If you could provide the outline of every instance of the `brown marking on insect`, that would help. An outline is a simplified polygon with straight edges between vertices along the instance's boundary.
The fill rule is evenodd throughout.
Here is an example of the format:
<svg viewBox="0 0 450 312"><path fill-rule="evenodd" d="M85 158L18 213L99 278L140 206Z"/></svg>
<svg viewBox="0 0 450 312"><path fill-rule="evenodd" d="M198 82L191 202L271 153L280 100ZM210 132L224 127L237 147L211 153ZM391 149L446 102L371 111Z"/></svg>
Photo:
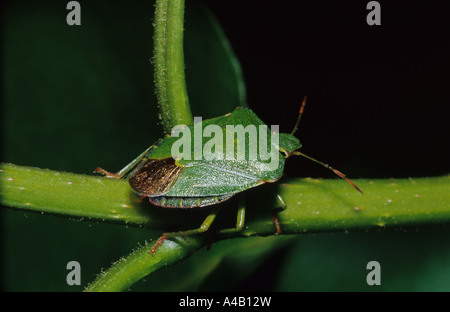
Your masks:
<svg viewBox="0 0 450 312"><path fill-rule="evenodd" d="M183 168L176 165L174 158L168 157L170 158L158 159L147 159L139 163L133 175L129 179L129 183L133 190L141 196L141 198L162 195L166 193L175 182L179 176Z"/></svg>

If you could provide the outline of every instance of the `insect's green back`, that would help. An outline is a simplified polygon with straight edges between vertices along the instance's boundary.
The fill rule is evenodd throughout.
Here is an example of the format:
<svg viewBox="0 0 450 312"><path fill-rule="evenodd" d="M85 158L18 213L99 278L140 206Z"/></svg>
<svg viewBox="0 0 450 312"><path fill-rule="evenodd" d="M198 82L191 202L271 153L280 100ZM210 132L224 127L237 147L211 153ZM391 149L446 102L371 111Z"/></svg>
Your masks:
<svg viewBox="0 0 450 312"><path fill-rule="evenodd" d="M299 140L292 135L280 133L278 141L272 136L271 130L250 108L238 107L232 113L219 117L201 121L201 124L197 124L187 127L179 127L178 132L164 138L157 143L146 155L146 159L165 159L169 157L174 157L176 166L183 168L177 179L163 195L177 197L216 196L227 194L234 194L267 182L275 182L281 177L284 169L285 159L295 150L301 147ZM199 156L199 151L204 152L206 148L217 136L217 132L203 133L208 129L216 130L222 133L217 139L216 143L221 142L224 150L222 159L207 159L204 154ZM240 127L245 130L250 130L253 126L257 131L258 139L251 141L248 133L244 131L246 136L240 137L233 135L232 140L227 142L227 126ZM244 158L227 158L225 148L230 142L236 157L239 148L245 148ZM181 138L187 139L190 144L179 148L185 157L173 155L173 146L179 143ZM252 144L258 144L255 160L249 151L256 148ZM262 134L266 139L264 146L259 139ZM216 146L210 149L215 152ZM199 141L198 133L202 134ZM185 147L189 153L185 154ZM265 158L261 155L265 151Z"/></svg>
<svg viewBox="0 0 450 312"><path fill-rule="evenodd" d="M232 113L219 117L206 120L200 120L192 126L181 126L172 131L172 135L167 135L146 151L143 159L144 153L135 160L139 161L135 170L130 174L129 182L133 190L143 197L148 197L151 203L164 207L189 208L207 206L227 200L235 194L268 182L275 182L283 175L285 160L293 154L303 156L331 170L340 177L345 179L361 193L363 192L340 172L326 164L319 161L298 151L302 146L300 142L293 134L297 128L302 114L305 103L304 99L296 125L292 134L278 133L278 127L269 127L261 121L252 110L242 107L236 108ZM130 163L126 168L132 167Z"/></svg>
<svg viewBox="0 0 450 312"><path fill-rule="evenodd" d="M218 126L225 134L227 125L241 125L245 128L250 125L255 125L257 129L261 125L267 126L251 109L243 107L237 107L232 113L222 116L205 120L202 121L202 133L207 126L214 125ZM167 136L158 143L156 148L152 149L147 155L147 158L152 159L160 159L168 157L171 152L172 146L179 138L179 136L171 135L173 136ZM302 145L298 139L293 135L285 133L279 133L279 142L278 146L274 146L281 152L288 156L294 151L300 149ZM192 145L196 143L194 139L195 130L194 129L194 125L188 127L190 132ZM267 127L268 148L270 151L271 138L270 127ZM177 162L184 167L190 162L184 159ZM206 137L200 142L203 146L211 137ZM226 134L223 137L223 145L226 146ZM194 148L191 151L191 160L194 159ZM236 140L234 144L238 144Z"/></svg>

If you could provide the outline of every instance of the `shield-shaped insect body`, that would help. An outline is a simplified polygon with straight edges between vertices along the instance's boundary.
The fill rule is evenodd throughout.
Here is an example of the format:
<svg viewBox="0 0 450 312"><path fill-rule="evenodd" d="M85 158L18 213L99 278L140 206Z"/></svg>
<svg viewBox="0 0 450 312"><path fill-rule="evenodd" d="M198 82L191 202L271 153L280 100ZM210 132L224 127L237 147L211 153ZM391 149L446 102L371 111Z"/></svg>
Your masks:
<svg viewBox="0 0 450 312"><path fill-rule="evenodd" d="M247 108L238 107L232 113L221 117L200 121L189 127L179 128L175 135L166 136L151 147L139 162L136 168L129 176L129 182L132 189L142 197L147 197L153 204L164 207L186 208L206 206L224 201L238 193L265 183L277 181L282 175L286 158L301 147L299 140L291 134L281 134L269 127L258 118L254 112Z"/></svg>
<svg viewBox="0 0 450 312"><path fill-rule="evenodd" d="M194 118L195 123L191 126L176 126L170 135L165 136L117 173L113 174L99 168L95 170L109 177L120 178L127 176L132 189L143 198L148 198L152 204L167 208L189 208L209 206L222 202L245 190L276 181L282 176L286 159L293 155L303 156L331 170L340 177L347 180L356 190L363 192L341 172L322 162L300 152L301 145L299 140L294 136L305 107L306 97L302 103L296 125L291 133L279 133L277 125L269 127L249 108L239 107L229 114L203 121L200 117ZM167 237L182 236L206 232L218 212L214 210L198 229L163 234L152 249L152 255ZM242 229L245 217L245 206L239 206L236 228L222 231L238 231ZM276 215L273 216L277 234L282 233Z"/></svg>

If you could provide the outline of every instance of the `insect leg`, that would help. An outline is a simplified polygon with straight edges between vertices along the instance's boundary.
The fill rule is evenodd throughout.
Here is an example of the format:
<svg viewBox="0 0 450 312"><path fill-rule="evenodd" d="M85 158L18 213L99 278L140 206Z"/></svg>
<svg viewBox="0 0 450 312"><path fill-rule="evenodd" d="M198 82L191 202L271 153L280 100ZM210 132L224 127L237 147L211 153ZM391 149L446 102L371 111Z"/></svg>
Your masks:
<svg viewBox="0 0 450 312"><path fill-rule="evenodd" d="M204 232L208 230L217 215L219 211L219 207L215 207L211 212L205 219L199 228L190 230L174 232L171 232L163 233L154 246L151 250L151 254L153 255L159 247L164 241L165 239L180 236L186 236L203 233Z"/></svg>
<svg viewBox="0 0 450 312"><path fill-rule="evenodd" d="M218 232L221 233L229 233L238 232L242 230L244 226L245 222L245 213L246 209L245 204L244 197L243 194L240 198L238 209L236 224L236 228L223 229Z"/></svg>
<svg viewBox="0 0 450 312"><path fill-rule="evenodd" d="M281 229L279 223L278 216L277 218L277 213L285 210L286 208L287 207L285 202L282 197L278 194L277 193L276 198L279 205L279 206L273 210L272 217L276 228L276 232L275 235L277 235L281 234Z"/></svg>
<svg viewBox="0 0 450 312"><path fill-rule="evenodd" d="M131 169L137 165L148 152L152 147L152 146L147 149L131 162L128 164L118 172L116 173L112 173L105 170L101 168L96 168L93 173L100 173L105 175L106 177L119 179L121 178L128 173Z"/></svg>
<svg viewBox="0 0 450 312"><path fill-rule="evenodd" d="M279 205L281 205L274 210L280 210L276 212L280 212L285 210L287 206L285 202L282 197L281 197L278 193L276 198L278 202Z"/></svg>

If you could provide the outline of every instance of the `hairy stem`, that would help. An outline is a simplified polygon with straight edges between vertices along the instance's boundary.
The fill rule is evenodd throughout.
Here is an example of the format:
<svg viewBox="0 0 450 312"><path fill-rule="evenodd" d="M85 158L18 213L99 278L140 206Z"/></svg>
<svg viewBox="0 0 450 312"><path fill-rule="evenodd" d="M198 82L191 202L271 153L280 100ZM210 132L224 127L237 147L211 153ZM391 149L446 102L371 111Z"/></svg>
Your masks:
<svg viewBox="0 0 450 312"><path fill-rule="evenodd" d="M366 194L361 195L343 181L335 179L329 180L305 178L290 179L274 185L261 186L248 194L248 212L244 228L238 232L214 236L214 240L236 237L243 237L257 235L272 235L276 232L269 208L276 208L276 201L269 199L278 194L284 199L287 209L277 214L283 234L291 234L330 231L356 230L446 222L450 222L450 176L429 178L403 179L353 180ZM126 180L119 180L6 164L1 164L0 169L0 197L3 205L40 213L48 213L81 218L85 220L99 220L151 228L165 231L199 227L207 211L203 210L178 210L157 208L142 200L132 192ZM148 252L152 244L142 247L119 261L92 283L87 290L124 290L153 271L184 259L194 251L208 243L204 235L195 235L189 237L166 240L152 258ZM230 227L221 223L221 215L227 212L223 212L218 217L217 228ZM271 194L264 187L274 187Z"/></svg>
<svg viewBox="0 0 450 312"><path fill-rule="evenodd" d="M152 244L147 244L142 247L137 249L128 255L115 262L109 269L102 273L90 284L86 287L85 292L103 292L124 291L128 289L134 284L146 276L163 267L179 261L189 256L193 250L200 248L204 244L204 240L197 238L191 239L183 240L182 244L170 241L162 245L155 255L151 255Z"/></svg>
<svg viewBox="0 0 450 312"><path fill-rule="evenodd" d="M275 195L280 195L288 208L278 214L282 234L293 234L332 231L356 230L446 222L450 222L450 176L431 178L370 180L352 180L365 191L363 196L341 180L321 180L306 178L289 179L273 185L264 185L247 193L247 216L244 227L241 231L218 235L214 235L214 231L209 233L165 240L153 257L149 252L154 244L147 244L118 261L88 286L87 291L120 291L125 290L138 281L159 268L178 262L213 240L260 235L273 235L275 230L270 209L276 207ZM119 180L19 166L3 163L0 167L0 197L3 205L36 212L83 218L83 220L99 220L107 222L113 222L167 231L196 228L200 225L208 211L203 209L176 210L159 208L139 199L131 190L126 180ZM216 221L216 229L231 227L222 221L227 209L223 209ZM273 186L273 191L266 191Z"/></svg>
<svg viewBox="0 0 450 312"><path fill-rule="evenodd" d="M166 133L170 133L174 126L179 124L192 125L193 121L186 88L184 68L183 39L184 5L184 0L156 0L154 43L154 48L155 84L161 120Z"/></svg>
<svg viewBox="0 0 450 312"><path fill-rule="evenodd" d="M275 185L265 185L258 187L264 194L248 192L248 208L250 212L243 230L233 235L238 236L263 235L274 234L274 229L270 211L261 207L273 208L277 206L276 201L271 202L267 191L269 187L276 186L270 198L278 194L285 200L287 209L278 214L283 233L288 234L323 231L335 231L390 226L444 222L450 221L450 176L443 177L399 179L353 179L366 193L361 195L343 181L336 179L322 179L300 178L285 180ZM74 217L82 217L86 220L97 220L162 230L199 224L207 213L205 209L177 210L154 207L134 193L129 186L127 180L118 180L95 176L83 175L8 164L0 164L0 192L2 205L30 211ZM173 220L173 215L183 215L183 220Z"/></svg>

